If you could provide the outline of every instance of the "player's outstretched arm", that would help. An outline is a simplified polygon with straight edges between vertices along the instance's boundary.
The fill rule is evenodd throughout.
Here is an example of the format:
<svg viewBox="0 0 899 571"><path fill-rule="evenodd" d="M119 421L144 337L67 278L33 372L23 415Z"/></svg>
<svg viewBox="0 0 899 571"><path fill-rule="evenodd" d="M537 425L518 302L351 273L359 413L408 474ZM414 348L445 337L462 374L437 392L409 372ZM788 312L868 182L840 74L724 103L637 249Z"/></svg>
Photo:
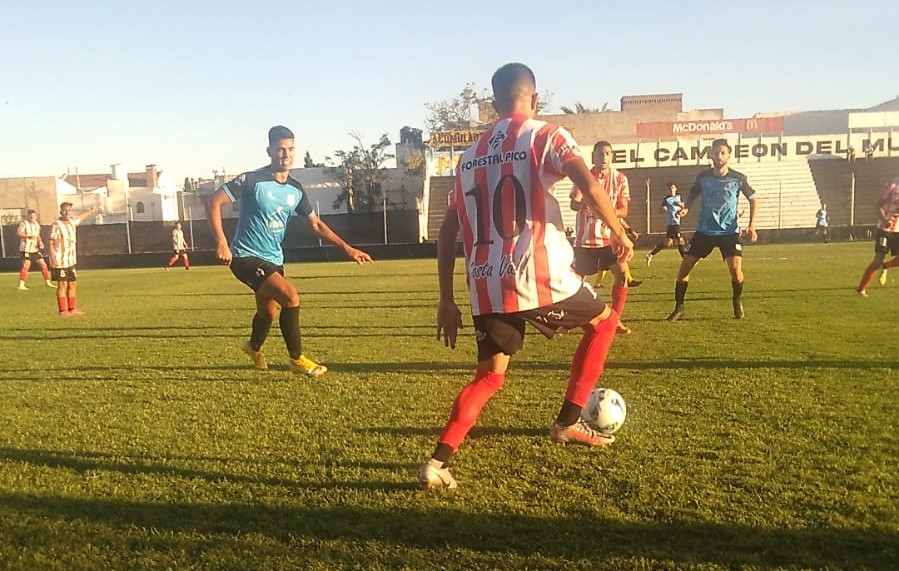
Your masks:
<svg viewBox="0 0 899 571"><path fill-rule="evenodd" d="M454 349L456 344L458 330L462 328L461 312L455 302L453 281L456 255L456 240L459 229L458 217L455 212L449 211L444 219L439 233L437 247L438 282L440 295L437 310L437 340L443 339L444 345Z"/></svg>
<svg viewBox="0 0 899 571"><path fill-rule="evenodd" d="M224 190L220 188L210 196L205 206L207 220L216 245L216 256L219 261L226 265L230 265L232 259L232 255L223 228L221 210L222 206L232 201Z"/></svg>
<svg viewBox="0 0 899 571"><path fill-rule="evenodd" d="M346 242L338 235L323 221L317 215L313 214L308 218L312 231L321 238L343 249L347 256L354 261L359 264L373 261L370 255L363 251L355 248Z"/></svg>

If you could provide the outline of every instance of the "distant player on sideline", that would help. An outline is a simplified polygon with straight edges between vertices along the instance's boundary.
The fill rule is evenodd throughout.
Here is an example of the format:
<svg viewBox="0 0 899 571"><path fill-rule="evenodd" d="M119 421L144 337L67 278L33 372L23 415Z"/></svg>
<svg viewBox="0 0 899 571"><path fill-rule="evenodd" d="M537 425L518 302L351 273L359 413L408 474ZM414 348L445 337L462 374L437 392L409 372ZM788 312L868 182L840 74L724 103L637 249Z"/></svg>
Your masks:
<svg viewBox="0 0 899 571"><path fill-rule="evenodd" d="M458 331L462 326L462 315L454 299L453 282L457 236L461 227L465 258L465 267L478 350L475 378L459 393L431 458L422 465L418 478L424 489L454 488L458 485L446 465L478 418L487 401L502 387L511 357L523 346L526 322L547 336L580 327L585 331L572 360L569 384L561 409L551 427L549 436L554 442L606 446L615 441L612 436L602 434L580 420L580 412L603 369L619 317L616 311L605 304L572 268L573 252L565 235L560 206L552 192L553 185L566 176L583 190L583 200L610 229L611 245L621 263L633 256L633 245L618 222L615 210L580 156L578 145L566 130L534 119L537 106L536 82L532 70L520 63L508 63L497 70L492 77L494 106L500 118L462 156L456 168L455 184L438 239L438 267L440 298L437 313L437 337L455 349Z"/></svg>
<svg viewBox="0 0 899 571"><path fill-rule="evenodd" d="M26 283L28 273L32 264L36 262L47 287L55 287L50 279L50 273L42 252L44 244L40 235L41 227L37 219L37 212L33 209L29 209L24 220L19 225L17 229L17 235L20 239L20 251L22 263L19 276L18 290L27 290Z"/></svg>
<svg viewBox="0 0 899 571"><path fill-rule="evenodd" d="M657 254L663 249L676 245L682 260L685 253L684 247L685 241L681 232L680 216L681 212L685 206L681 196L677 191L677 185L673 182L667 182L666 187L669 193L662 201L660 210L667 215L667 228L665 237L645 256L647 266L650 266L653 256Z"/></svg>
<svg viewBox="0 0 899 571"><path fill-rule="evenodd" d="M886 285L887 269L899 266L899 176L886 183L877 203L878 225L875 236L874 256L871 262L865 269L856 291L860 297L868 297L867 288L877 271L881 269L880 284ZM893 256L889 261L883 262L888 253Z"/></svg>
<svg viewBox="0 0 899 571"><path fill-rule="evenodd" d="M179 257L182 258L184 267L186 270L190 270L190 265L188 255L187 253L188 245L185 240L181 222L179 220L175 225L172 231L171 236L172 240L173 254L168 261L166 268L167 271L175 264Z"/></svg>
<svg viewBox="0 0 899 571"><path fill-rule="evenodd" d="M289 218L295 213L303 217L317 236L341 248L349 258L359 263L372 261L368 254L349 245L316 215L301 184L289 175L295 158L294 134L289 128L278 125L269 130L267 152L271 160L270 164L257 170L244 173L225 184L210 197L206 207L207 217L216 245L217 258L229 267L236 278L255 291L256 311L252 321L250 338L240 347L251 359L256 369L267 370L267 362L261 350L280 305L279 325L289 356L288 367L291 372L315 378L326 372L326 368L303 355L300 327L300 301L297 289L284 277L282 244ZM241 200L239 218L230 248L223 230L221 207L236 200Z"/></svg>
<svg viewBox="0 0 899 571"><path fill-rule="evenodd" d="M825 244L830 242L829 229L829 218L826 203L822 201L820 209L816 213L816 222L815 231L817 235L822 235Z"/></svg>
<svg viewBox="0 0 899 571"><path fill-rule="evenodd" d="M87 218L94 215L98 210L94 207L75 216L71 215L73 204L69 202L63 202L60 206L60 217L52 224L49 238L52 279L57 282L57 290L58 314L62 317L80 316L85 313L77 307L77 226Z"/></svg>
<svg viewBox="0 0 899 571"><path fill-rule="evenodd" d="M621 317L627 296L629 268L626 261L622 262L616 259L616 252L612 250L609 230L584 202L582 190L574 184L570 196L570 208L577 212L576 221L574 252L574 268L577 273L584 277L609 269L615 277L611 292L612 306ZM619 220L627 217L630 198L628 179L623 173L611 168L612 146L606 141L598 141L593 148L592 156L593 166L591 173L608 196ZM627 334L632 331L620 321L617 325L617 333ZM627 227L618 220L620 226Z"/></svg>
<svg viewBox="0 0 899 571"><path fill-rule="evenodd" d="M715 139L711 147L711 168L700 173L691 188L686 203L680 212L681 216L687 215L691 203L698 197L702 197L696 230L691 240L689 249L684 256L677 275L675 290L675 308L667 318L668 321L678 321L684 314L684 304L691 271L699 260L706 257L717 247L729 269L732 283L732 304L734 318L741 319L745 316L742 301L743 282L741 233L738 218L738 200L741 193L749 200L749 223L745 231L751 243L758 241L755 226L757 203L755 192L748 183L746 176L728 167L732 149L725 139Z"/></svg>

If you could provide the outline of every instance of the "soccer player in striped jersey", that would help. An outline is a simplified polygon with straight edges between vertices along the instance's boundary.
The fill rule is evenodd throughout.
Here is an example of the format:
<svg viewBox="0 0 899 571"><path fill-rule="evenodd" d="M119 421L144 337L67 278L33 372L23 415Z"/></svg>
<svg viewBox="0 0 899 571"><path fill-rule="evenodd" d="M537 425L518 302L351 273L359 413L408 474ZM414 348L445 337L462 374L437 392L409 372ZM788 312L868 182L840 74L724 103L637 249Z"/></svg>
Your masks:
<svg viewBox="0 0 899 571"><path fill-rule="evenodd" d="M678 321L684 314L684 304L691 271L700 260L718 248L729 270L732 284L732 305L734 318L741 319L745 316L742 300L744 277L742 267L742 252L741 235L745 233L752 244L758 240L755 225L757 202L755 192L749 184L745 175L729 168L728 164L732 150L726 139L715 139L711 147L712 167L699 173L680 212L681 217L686 215L695 198L701 198L700 211L695 232L691 240L689 250L685 253L678 271L675 289L675 308L667 317L667 321ZM739 224L738 200L741 193L745 196L750 206L748 227L742 233Z"/></svg>
<svg viewBox="0 0 899 571"><path fill-rule="evenodd" d="M612 272L614 279L611 295L612 306L621 317L630 281L628 263L619 262L611 246L609 229L584 203L582 190L574 184L570 196L570 208L576 212L576 228L574 250L574 267L576 272L584 277L608 270ZM627 217L630 198L628 179L624 174L611 167L612 147L608 141L600 141L594 144L592 155L593 166L591 173L607 195L625 232L629 229L622 221ZM616 331L627 335L632 331L619 320ZM601 274L597 281L597 285L601 283Z"/></svg>
<svg viewBox="0 0 899 571"><path fill-rule="evenodd" d="M17 229L17 235L20 239L20 252L22 263L19 276L18 290L27 290L26 283L28 273L32 263L37 263L46 285L53 288L48 267L41 251L45 246L40 234L41 227L37 219L37 212L33 209L29 209L26 214L26 218L20 223Z"/></svg>
<svg viewBox="0 0 899 571"><path fill-rule="evenodd" d="M856 291L859 297L868 297L867 288L877 271L881 271L881 285L885 285L887 269L899 266L899 176L887 183L879 197L877 205L878 225L875 236L875 253L873 259L864 271ZM884 262L887 253L893 256L889 261Z"/></svg>
<svg viewBox="0 0 899 571"><path fill-rule="evenodd" d="M71 213L73 206L72 202L63 202L60 206L60 217L52 224L49 239L50 245L51 271L52 279L57 282L57 292L58 314L62 317L79 316L85 313L77 307L77 226L87 218L94 215L98 210L94 207L73 217Z"/></svg>
<svg viewBox="0 0 899 571"><path fill-rule="evenodd" d="M454 190L438 238L438 269L440 297L437 312L437 337L454 349L463 318L454 298L453 281L457 235L461 229L466 274L478 352L474 379L459 392L432 456L420 468L418 479L425 489L454 488L458 485L445 465L474 425L487 401L502 387L511 357L523 346L526 322L548 337L574 328L583 328L582 339L573 357L568 386L561 408L549 431L553 442L605 446L614 442L614 437L600 433L579 419L582 408L601 373L619 321L616 310L606 305L572 268L573 252L565 234L560 205L552 192L553 185L567 175L583 192L585 204L610 228L612 246L618 260L625 263L633 254L633 245L624 233L609 198L583 161L577 143L565 129L535 119L537 104L536 82L532 71L522 63L508 63L497 70L492 77L494 106L500 118L461 157L456 169Z"/></svg>
<svg viewBox="0 0 899 571"><path fill-rule="evenodd" d="M250 337L241 347L258 370L267 370L267 363L261 349L280 306L279 326L289 355L288 368L291 372L315 378L328 369L303 355L299 316L300 302L298 291L284 276L282 244L290 217L295 213L303 218L317 236L341 248L348 257L360 264L373 261L368 254L349 245L316 215L301 184L289 175L295 158L295 139L292 130L280 125L269 129L267 152L271 160L270 164L257 170L245 173L226 183L211 196L206 207L207 218L215 240L218 260L229 266L235 277L255 292L256 312L252 320ZM238 223L230 246L223 230L221 207L237 200L241 200Z"/></svg>
<svg viewBox="0 0 899 571"><path fill-rule="evenodd" d="M175 224L171 234L173 254L168 261L166 266L166 270L169 270L176 262L180 258L182 259L184 268L187 270L191 269L187 252L188 247L184 235L181 222L180 221Z"/></svg>

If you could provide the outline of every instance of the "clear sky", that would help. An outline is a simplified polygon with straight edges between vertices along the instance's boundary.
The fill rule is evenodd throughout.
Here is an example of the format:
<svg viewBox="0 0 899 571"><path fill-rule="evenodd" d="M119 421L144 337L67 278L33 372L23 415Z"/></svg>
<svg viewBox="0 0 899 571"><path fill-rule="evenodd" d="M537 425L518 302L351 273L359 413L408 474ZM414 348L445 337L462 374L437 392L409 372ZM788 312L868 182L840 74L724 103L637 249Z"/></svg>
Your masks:
<svg viewBox="0 0 899 571"><path fill-rule="evenodd" d="M899 95L899 69L895 37L899 15L899 2L892 0L855 1L807 0L704 2L613 2L602 0L575 2L459 0L455 2L343 1L250 2L185 0L156 2L47 0L4 2L0 54L0 177L108 172L110 163L122 163L135 172L153 162L180 183L186 177L211 177L213 170L236 174L265 164L266 131L273 124L289 125L297 135L298 167L307 149L317 163L354 143L348 132L357 131L369 145L386 132L395 143L403 126L424 127L427 103L452 98L469 82L487 89L492 72L503 63L518 60L534 68L541 93L551 92L550 109L576 103L618 110L622 95L683 92L685 109L722 106L728 118L746 117L758 112L870 107Z"/></svg>

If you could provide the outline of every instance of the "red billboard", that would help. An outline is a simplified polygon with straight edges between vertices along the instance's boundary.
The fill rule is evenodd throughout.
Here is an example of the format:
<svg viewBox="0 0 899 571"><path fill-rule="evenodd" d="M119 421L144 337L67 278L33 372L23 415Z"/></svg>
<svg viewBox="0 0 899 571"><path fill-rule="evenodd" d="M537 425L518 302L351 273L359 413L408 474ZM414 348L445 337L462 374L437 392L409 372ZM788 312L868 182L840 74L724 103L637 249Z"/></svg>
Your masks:
<svg viewBox="0 0 899 571"><path fill-rule="evenodd" d="M636 136L644 138L697 137L695 136L731 133L779 133L783 131L783 117L764 118L713 119L671 122L657 122L637 123L636 128Z"/></svg>

